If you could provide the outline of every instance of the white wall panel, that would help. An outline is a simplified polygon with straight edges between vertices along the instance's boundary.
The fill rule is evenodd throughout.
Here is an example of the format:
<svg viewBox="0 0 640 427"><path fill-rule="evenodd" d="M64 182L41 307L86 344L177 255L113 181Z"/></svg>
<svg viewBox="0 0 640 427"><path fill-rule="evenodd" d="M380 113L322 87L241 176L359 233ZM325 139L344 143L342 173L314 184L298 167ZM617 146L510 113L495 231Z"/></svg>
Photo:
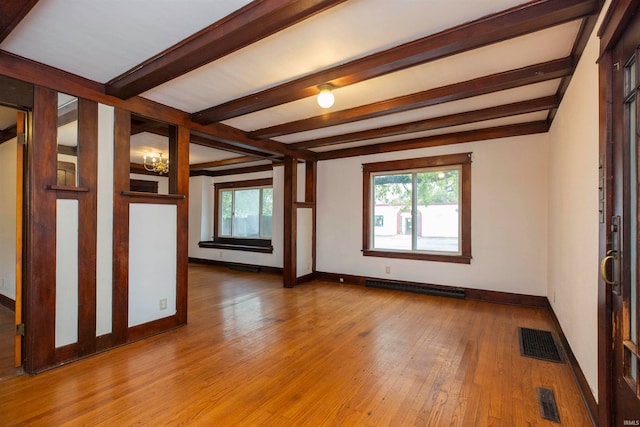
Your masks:
<svg viewBox="0 0 640 427"><path fill-rule="evenodd" d="M312 273L313 271L312 257L313 245L313 225L312 221L313 211L311 208L299 208L297 211L297 272L297 277L301 277Z"/></svg>
<svg viewBox="0 0 640 427"><path fill-rule="evenodd" d="M113 183L114 135L114 108L100 103L98 113L98 162L97 203L97 235L96 296L97 300L96 313L96 337L112 332L112 287L113 251Z"/></svg>
<svg viewBox="0 0 640 427"><path fill-rule="evenodd" d="M56 217L56 305L55 328L55 345L58 347L77 342L78 338L78 200L58 199Z"/></svg>
<svg viewBox="0 0 640 427"><path fill-rule="evenodd" d="M141 204L131 203L130 208L129 251L129 327L134 326L176 314L177 218L177 209L176 205L150 204ZM159 302L166 298L167 308L162 310Z"/></svg>

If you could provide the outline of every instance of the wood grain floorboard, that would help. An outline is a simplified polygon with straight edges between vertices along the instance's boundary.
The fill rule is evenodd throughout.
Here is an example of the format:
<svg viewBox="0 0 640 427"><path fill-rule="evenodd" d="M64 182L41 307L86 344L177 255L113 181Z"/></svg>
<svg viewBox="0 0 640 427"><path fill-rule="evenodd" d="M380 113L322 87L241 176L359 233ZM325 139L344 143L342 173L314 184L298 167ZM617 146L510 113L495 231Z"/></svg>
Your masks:
<svg viewBox="0 0 640 427"><path fill-rule="evenodd" d="M283 289L280 276L233 271L213 266L193 265L189 267L189 324L183 328L113 350L32 377L22 376L0 381L0 425L94 425L99 426L128 425L361 426L558 426L540 418L535 387L548 387L555 391L563 426L590 426L590 420L568 366L519 356L518 326L551 330L552 323L544 310L420 295L325 282L313 282L291 289Z"/></svg>

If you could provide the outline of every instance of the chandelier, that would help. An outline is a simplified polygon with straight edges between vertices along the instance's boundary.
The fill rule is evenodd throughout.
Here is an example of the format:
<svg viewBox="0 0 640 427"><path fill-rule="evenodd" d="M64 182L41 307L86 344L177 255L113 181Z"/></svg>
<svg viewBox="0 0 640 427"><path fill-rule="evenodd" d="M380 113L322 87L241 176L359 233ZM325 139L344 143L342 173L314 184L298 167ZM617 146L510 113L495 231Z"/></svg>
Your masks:
<svg viewBox="0 0 640 427"><path fill-rule="evenodd" d="M169 169L169 160L162 157L162 153L157 154L152 152L149 156L149 161L146 154L143 157L143 164L144 168L148 171L159 173L161 175L164 173L168 173Z"/></svg>

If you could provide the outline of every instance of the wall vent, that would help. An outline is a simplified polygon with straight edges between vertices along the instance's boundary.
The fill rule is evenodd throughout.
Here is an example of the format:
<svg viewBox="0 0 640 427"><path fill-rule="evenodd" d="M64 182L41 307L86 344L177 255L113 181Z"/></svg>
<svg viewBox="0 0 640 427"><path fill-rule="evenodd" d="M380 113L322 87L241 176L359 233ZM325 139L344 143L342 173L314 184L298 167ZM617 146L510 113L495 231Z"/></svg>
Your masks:
<svg viewBox="0 0 640 427"><path fill-rule="evenodd" d="M374 280L370 279L365 281L365 286L369 287L403 291L435 296L439 296L463 299L465 298L465 290L460 288L446 287L439 287L431 285L419 284L404 282L400 282L380 280Z"/></svg>

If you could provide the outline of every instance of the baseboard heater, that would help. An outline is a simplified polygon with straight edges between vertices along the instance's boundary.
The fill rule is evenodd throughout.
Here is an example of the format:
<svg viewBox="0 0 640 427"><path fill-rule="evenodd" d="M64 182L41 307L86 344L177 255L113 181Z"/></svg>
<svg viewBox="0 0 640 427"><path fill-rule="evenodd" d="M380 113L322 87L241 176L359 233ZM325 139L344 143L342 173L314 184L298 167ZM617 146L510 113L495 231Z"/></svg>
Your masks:
<svg viewBox="0 0 640 427"><path fill-rule="evenodd" d="M411 283L407 282L401 282L381 280L375 280L367 279L364 286L369 287L403 291L429 295L463 299L465 298L465 289L457 288L440 287L432 285Z"/></svg>
<svg viewBox="0 0 640 427"><path fill-rule="evenodd" d="M240 271L245 272L260 272L261 270L260 266L255 265L239 264L228 264L227 267L232 270Z"/></svg>

